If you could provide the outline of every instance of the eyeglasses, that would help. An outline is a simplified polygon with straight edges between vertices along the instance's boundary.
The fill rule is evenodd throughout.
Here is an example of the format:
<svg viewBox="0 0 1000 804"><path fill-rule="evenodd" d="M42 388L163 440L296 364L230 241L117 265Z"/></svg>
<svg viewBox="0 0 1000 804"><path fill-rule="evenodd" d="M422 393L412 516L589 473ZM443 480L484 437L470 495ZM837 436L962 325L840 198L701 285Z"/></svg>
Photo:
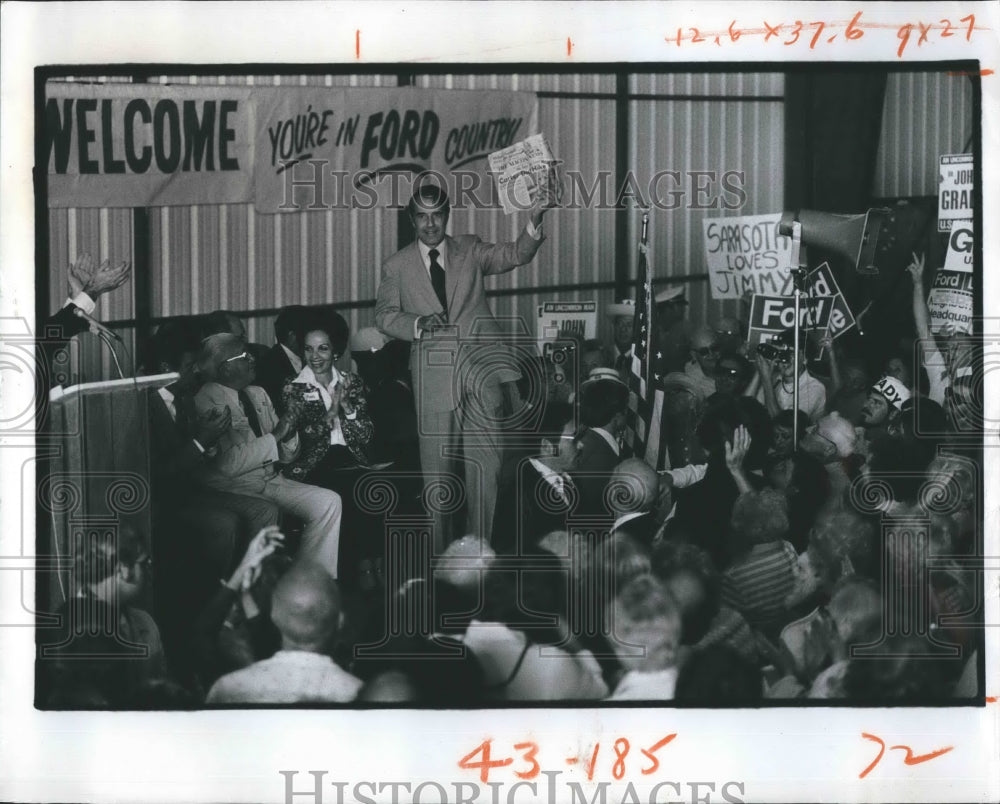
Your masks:
<svg viewBox="0 0 1000 804"><path fill-rule="evenodd" d="M223 363L227 363L232 362L243 359L249 360L253 358L248 352L244 351L240 354L224 360Z"/></svg>
<svg viewBox="0 0 1000 804"><path fill-rule="evenodd" d="M694 353L701 357L705 357L718 353L718 348L714 345L711 346L698 348L693 349Z"/></svg>

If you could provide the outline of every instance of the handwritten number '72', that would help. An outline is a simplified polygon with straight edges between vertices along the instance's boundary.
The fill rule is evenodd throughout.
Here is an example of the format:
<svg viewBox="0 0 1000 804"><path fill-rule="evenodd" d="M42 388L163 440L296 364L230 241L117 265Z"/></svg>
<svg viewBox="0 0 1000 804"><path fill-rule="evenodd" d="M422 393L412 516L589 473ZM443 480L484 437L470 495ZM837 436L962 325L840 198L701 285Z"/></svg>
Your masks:
<svg viewBox="0 0 1000 804"><path fill-rule="evenodd" d="M890 746L890 750L900 750L905 751L904 764L909 766L919 764L936 758L953 750L952 745L923 755L915 755L911 747L903 745ZM859 779L864 778L876 767L881 760L886 750L885 742L877 736L867 733L862 733L862 737L880 744L880 750L874 761L859 774Z"/></svg>

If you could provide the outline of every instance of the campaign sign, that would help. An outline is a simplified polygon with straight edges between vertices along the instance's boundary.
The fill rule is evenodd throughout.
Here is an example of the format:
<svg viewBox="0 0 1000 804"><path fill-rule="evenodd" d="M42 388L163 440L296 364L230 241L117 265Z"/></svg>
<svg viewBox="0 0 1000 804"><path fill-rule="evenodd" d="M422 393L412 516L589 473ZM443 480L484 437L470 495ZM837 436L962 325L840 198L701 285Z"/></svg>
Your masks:
<svg viewBox="0 0 1000 804"><path fill-rule="evenodd" d="M939 192L938 231L944 232L951 231L957 221L971 220L973 216L973 202L974 164L972 154L960 154L958 155L942 155L940 159Z"/></svg>
<svg viewBox="0 0 1000 804"><path fill-rule="evenodd" d="M936 334L948 325L956 332L962 334L972 334L973 300L973 275L969 273L940 270L935 277L927 301L932 333Z"/></svg>
<svg viewBox="0 0 1000 804"><path fill-rule="evenodd" d="M783 331L792 327L795 321L794 297L780 296L767 296L755 294L752 299L747 343L754 347L773 338ZM809 298L802 297L799 313L800 326L825 331L830 327L831 318L835 305L835 296L814 296Z"/></svg>
<svg viewBox="0 0 1000 804"><path fill-rule="evenodd" d="M545 344L557 340L561 333L574 333L585 339L595 338L597 326L597 301L581 301L579 302L545 302L537 307L537 337L539 353L545 355Z"/></svg>
<svg viewBox="0 0 1000 804"><path fill-rule="evenodd" d="M974 239L972 221L967 219L962 221L955 221L950 233L944 266L944 270L971 273L973 269L973 249Z"/></svg>
<svg viewBox="0 0 1000 804"><path fill-rule="evenodd" d="M707 262L713 299L742 298L746 293L761 294L781 294L788 283L791 254L791 238L778 233L781 213L765 215L706 219L703 224Z"/></svg>
<svg viewBox="0 0 1000 804"><path fill-rule="evenodd" d="M827 262L823 263L808 274L806 278L807 290L811 296L833 297L833 305L830 314L829 333L832 338L836 338L857 324L856 320L841 291L832 270Z"/></svg>

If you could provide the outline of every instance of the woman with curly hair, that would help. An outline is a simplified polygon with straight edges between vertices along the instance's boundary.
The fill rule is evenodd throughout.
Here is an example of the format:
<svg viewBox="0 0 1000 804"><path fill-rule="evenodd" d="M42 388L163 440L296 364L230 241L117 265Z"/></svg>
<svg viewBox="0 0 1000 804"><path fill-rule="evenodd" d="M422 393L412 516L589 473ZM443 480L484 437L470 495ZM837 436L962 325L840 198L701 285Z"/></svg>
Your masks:
<svg viewBox="0 0 1000 804"><path fill-rule="evenodd" d="M345 478L354 473L344 471L368 466L368 449L374 429L368 413L363 381L355 373L339 371L335 364L346 348L348 339L348 326L337 312L324 315L317 314L308 321L304 337L304 364L300 373L285 385L282 396L284 408L297 424L301 447L297 459L284 467L283 473L292 479L326 487L342 493Z"/></svg>
<svg viewBox="0 0 1000 804"><path fill-rule="evenodd" d="M356 504L354 488L369 467L369 449L375 429L368 414L364 383L356 373L338 370L335 364L347 347L350 333L346 322L337 312L315 313L307 319L304 330L304 358L302 371L284 386L282 398L283 409L296 423L301 446L297 458L282 468L283 473L291 479L331 489L340 495L343 503L343 522L341 544L341 578L349 583L357 577L358 582L371 581L375 578L359 578L362 569L367 573L374 567L378 544L365 546L361 536L372 532L374 525L371 516Z"/></svg>

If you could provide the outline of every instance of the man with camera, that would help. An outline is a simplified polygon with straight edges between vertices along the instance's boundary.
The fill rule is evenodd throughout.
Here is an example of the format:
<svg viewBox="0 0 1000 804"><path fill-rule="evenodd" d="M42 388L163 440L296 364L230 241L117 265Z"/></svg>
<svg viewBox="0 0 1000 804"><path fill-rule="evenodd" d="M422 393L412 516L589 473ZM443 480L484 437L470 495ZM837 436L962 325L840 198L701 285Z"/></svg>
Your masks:
<svg viewBox="0 0 1000 804"><path fill-rule="evenodd" d="M798 409L809 416L810 422L815 422L824 414L826 406L826 390L822 383L807 371L806 346L806 335L800 332L800 347L796 366L794 352L794 329L786 329L770 342L762 343L758 346L756 360L758 372L745 393L754 396L765 405L772 419L779 411L793 409L795 384L798 383Z"/></svg>

